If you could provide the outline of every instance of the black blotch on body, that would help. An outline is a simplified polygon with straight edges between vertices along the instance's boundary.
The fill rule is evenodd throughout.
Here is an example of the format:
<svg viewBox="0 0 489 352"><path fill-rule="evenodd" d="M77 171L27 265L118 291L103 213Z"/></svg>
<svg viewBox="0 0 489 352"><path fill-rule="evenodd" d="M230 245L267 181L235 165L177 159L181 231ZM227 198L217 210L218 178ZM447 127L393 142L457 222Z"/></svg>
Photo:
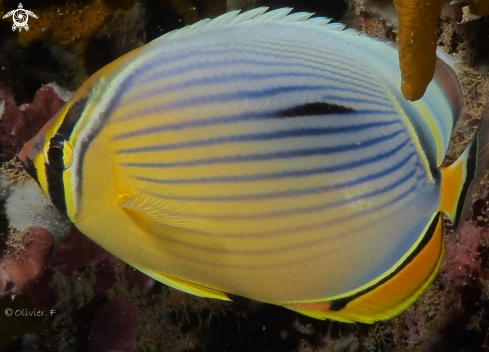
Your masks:
<svg viewBox="0 0 489 352"><path fill-rule="evenodd" d="M339 311L344 308L346 307L346 306L352 299L351 297L347 297L347 298L338 299L330 302L330 307L328 308L332 311Z"/></svg>
<svg viewBox="0 0 489 352"><path fill-rule="evenodd" d="M287 118L307 116L321 115L338 114L345 114L349 113L354 112L354 109L345 106L323 102L317 102L313 103L309 103L300 105L290 108L279 111L273 115L279 117Z"/></svg>

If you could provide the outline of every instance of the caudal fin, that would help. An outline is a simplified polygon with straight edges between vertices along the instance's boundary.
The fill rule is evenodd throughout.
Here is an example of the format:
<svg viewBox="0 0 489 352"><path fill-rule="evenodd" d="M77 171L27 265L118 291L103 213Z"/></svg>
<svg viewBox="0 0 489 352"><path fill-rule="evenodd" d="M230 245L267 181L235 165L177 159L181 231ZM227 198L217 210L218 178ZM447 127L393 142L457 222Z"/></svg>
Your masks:
<svg viewBox="0 0 489 352"><path fill-rule="evenodd" d="M454 226L456 231L460 224L467 219L470 211L473 199L473 195L479 186L480 182L489 169L489 103L485 109L482 115L474 137L461 156L451 165L442 169L441 194L440 208L450 219Z"/></svg>

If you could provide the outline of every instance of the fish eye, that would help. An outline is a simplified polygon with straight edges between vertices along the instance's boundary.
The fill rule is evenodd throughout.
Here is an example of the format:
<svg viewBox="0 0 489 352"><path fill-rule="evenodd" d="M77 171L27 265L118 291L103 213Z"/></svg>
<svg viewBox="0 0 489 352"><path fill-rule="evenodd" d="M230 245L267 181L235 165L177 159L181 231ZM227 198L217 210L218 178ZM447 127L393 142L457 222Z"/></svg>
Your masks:
<svg viewBox="0 0 489 352"><path fill-rule="evenodd" d="M62 136L56 135L44 144L44 157L47 164L56 171L60 172L69 168L72 164L73 152L70 144Z"/></svg>

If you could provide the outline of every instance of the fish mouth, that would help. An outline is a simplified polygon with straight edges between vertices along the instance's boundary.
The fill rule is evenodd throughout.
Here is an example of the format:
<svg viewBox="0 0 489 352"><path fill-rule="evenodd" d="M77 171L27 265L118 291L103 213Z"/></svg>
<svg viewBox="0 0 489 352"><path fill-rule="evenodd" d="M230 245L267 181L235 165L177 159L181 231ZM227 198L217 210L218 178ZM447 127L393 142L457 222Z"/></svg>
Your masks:
<svg viewBox="0 0 489 352"><path fill-rule="evenodd" d="M22 164L27 173L33 178L37 181L38 181L37 176L37 170L34 165L33 161L26 155L25 148L21 150L17 156L17 158Z"/></svg>

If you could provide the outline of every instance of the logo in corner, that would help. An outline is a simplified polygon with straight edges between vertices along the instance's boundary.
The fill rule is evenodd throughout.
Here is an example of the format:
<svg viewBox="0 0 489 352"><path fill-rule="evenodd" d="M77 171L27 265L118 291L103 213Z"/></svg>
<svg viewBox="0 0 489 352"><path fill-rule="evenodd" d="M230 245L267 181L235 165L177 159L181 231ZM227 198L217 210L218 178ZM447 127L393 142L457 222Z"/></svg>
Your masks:
<svg viewBox="0 0 489 352"><path fill-rule="evenodd" d="M12 16L14 24L13 23L12 30L15 31L18 27L19 31L21 31L23 27L27 32L29 29L28 22L29 16L36 18L39 18L31 11L23 9L23 5L19 2L18 9L10 11L5 15L3 17L4 19L8 17Z"/></svg>

